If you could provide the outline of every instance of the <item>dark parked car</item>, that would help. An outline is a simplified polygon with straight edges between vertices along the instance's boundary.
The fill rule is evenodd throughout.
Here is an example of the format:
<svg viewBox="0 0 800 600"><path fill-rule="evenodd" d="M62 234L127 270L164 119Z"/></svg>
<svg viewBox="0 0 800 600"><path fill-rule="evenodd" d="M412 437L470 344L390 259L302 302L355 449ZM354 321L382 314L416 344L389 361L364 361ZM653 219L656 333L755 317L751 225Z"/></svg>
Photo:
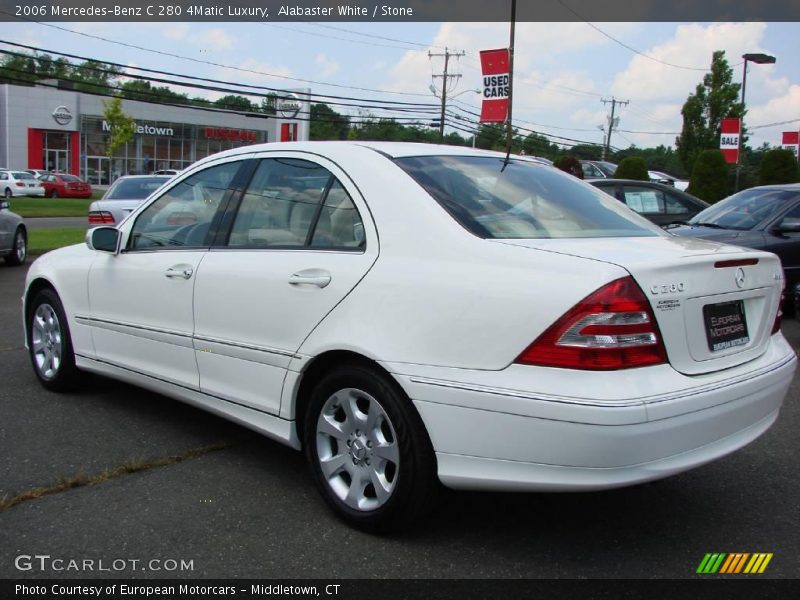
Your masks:
<svg viewBox="0 0 800 600"><path fill-rule="evenodd" d="M658 183L635 180L615 179L599 179L588 182L596 187L615 197L649 220L663 227L667 225L686 222L709 206L706 202L670 186Z"/></svg>
<svg viewBox="0 0 800 600"><path fill-rule="evenodd" d="M785 184L751 188L730 196L699 213L685 225L669 229L674 235L700 237L710 240L774 252L782 261L786 283L787 308L793 308L796 292L795 288L800 282L800 184Z"/></svg>

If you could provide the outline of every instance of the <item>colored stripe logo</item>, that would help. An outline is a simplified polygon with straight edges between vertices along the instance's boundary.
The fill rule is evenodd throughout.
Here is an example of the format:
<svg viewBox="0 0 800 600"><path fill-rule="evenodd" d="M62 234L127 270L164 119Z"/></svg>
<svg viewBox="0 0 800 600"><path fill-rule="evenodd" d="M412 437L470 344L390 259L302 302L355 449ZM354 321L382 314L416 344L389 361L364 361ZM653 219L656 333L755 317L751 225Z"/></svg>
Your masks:
<svg viewBox="0 0 800 600"><path fill-rule="evenodd" d="M760 574L764 573L773 556L773 553L706 553L695 573L702 574Z"/></svg>

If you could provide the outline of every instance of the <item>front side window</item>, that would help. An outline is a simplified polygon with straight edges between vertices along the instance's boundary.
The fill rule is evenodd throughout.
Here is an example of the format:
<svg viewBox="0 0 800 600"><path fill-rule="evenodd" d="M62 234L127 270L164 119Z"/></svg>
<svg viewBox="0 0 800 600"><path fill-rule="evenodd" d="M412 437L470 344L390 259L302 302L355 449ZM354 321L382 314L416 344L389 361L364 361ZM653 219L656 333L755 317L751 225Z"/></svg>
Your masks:
<svg viewBox="0 0 800 600"><path fill-rule="evenodd" d="M173 248L184 247L202 247L210 244L211 224L241 164L240 160L210 167L196 173L172 187L146 208L137 218L132 230L128 248L132 250Z"/></svg>
<svg viewBox="0 0 800 600"><path fill-rule="evenodd" d="M594 187L552 168L521 161L510 161L506 164L502 157L424 156L395 159L396 163L424 189L458 222L475 235L484 238L527 239L534 238L583 238L649 236L662 235L658 227L629 211L614 198Z"/></svg>
<svg viewBox="0 0 800 600"><path fill-rule="evenodd" d="M314 163L304 160L278 158L261 161L242 200L234 221L228 244L230 248L300 248L304 247L353 249L361 247L364 241L363 228L360 217L350 197L342 186L328 170Z"/></svg>

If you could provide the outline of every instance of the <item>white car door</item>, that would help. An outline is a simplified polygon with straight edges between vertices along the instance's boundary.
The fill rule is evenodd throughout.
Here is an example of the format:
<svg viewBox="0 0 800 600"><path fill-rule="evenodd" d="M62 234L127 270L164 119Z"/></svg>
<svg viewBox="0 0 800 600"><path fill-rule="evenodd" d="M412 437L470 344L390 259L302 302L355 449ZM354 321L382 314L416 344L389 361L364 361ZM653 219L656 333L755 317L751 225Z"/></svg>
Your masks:
<svg viewBox="0 0 800 600"><path fill-rule="evenodd" d="M164 191L130 222L124 226L128 232L126 247L117 255L100 254L93 263L89 276L90 317L86 320L91 326L97 359L146 375L198 390L198 374L192 338L194 328L192 302L197 272L215 234L227 202L233 193L230 189L243 160L239 159L218 164L196 172Z"/></svg>
<svg viewBox="0 0 800 600"><path fill-rule="evenodd" d="M378 255L377 237L365 206L355 187L335 165L317 157L306 159L295 153L284 158L263 158L259 163L246 190L236 204L224 243L212 249L204 260L195 285L195 339L201 391L272 413L279 413L282 384L290 361L312 329L346 296L371 267Z"/></svg>

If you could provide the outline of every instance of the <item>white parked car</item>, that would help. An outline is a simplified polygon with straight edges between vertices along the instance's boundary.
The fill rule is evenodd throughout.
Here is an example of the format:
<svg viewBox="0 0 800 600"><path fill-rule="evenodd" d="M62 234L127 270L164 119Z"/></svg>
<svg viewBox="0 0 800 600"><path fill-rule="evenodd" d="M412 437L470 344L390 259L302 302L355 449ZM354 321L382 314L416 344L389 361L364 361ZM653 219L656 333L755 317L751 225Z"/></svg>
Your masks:
<svg viewBox="0 0 800 600"><path fill-rule="evenodd" d="M681 191L686 191L689 185L689 181L679 179L666 173L658 171L648 171L650 181L661 183L672 186Z"/></svg>
<svg viewBox="0 0 800 600"><path fill-rule="evenodd" d="M35 374L46 388L60 391L78 382L83 370L114 377L210 410L305 452L320 493L338 515L358 527L377 531L409 523L429 507L440 483L455 489L509 490L598 490L664 478L715 460L753 441L775 422L796 367L795 353L779 331L782 267L774 254L669 235L603 192L553 168L485 151L417 144L314 142L250 146L220 153L198 162L150 197L117 228L99 227L88 232L86 243L50 252L36 260L28 272L24 302L27 344Z"/></svg>
<svg viewBox="0 0 800 600"><path fill-rule="evenodd" d="M44 197L45 191L40 181L31 174L26 171L0 170L0 191L6 198L10 198L20 196L39 196Z"/></svg>
<svg viewBox="0 0 800 600"><path fill-rule="evenodd" d="M171 176L147 175L132 175L118 177L100 199L91 203L88 212L88 225L111 225L119 223L146 199L152 193L170 180Z"/></svg>

